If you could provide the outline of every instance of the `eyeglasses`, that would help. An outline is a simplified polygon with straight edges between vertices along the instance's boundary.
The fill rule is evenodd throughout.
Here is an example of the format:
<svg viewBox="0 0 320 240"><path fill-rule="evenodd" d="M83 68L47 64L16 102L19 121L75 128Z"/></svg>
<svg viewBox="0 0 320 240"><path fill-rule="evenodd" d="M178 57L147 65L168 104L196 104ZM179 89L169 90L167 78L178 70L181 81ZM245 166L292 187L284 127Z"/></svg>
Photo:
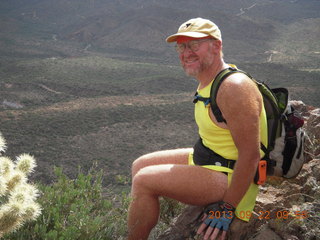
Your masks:
<svg viewBox="0 0 320 240"><path fill-rule="evenodd" d="M201 39L199 40L193 40L186 43L182 43L176 44L175 48L178 53L180 54L184 52L187 47L192 51L194 52L198 51L202 42L214 40L216 39Z"/></svg>

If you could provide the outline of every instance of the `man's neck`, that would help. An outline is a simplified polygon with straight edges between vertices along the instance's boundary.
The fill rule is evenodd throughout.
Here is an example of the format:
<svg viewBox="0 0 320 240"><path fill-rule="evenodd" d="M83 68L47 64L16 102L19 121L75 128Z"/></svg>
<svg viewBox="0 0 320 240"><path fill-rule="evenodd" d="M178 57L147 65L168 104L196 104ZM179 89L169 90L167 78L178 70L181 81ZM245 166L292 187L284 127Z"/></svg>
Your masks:
<svg viewBox="0 0 320 240"><path fill-rule="evenodd" d="M199 89L201 89L207 86L218 74L220 72L224 69L228 68L230 66L224 62L222 58L218 63L213 64L212 67L208 68L208 70L199 74L197 77L197 79L199 82Z"/></svg>

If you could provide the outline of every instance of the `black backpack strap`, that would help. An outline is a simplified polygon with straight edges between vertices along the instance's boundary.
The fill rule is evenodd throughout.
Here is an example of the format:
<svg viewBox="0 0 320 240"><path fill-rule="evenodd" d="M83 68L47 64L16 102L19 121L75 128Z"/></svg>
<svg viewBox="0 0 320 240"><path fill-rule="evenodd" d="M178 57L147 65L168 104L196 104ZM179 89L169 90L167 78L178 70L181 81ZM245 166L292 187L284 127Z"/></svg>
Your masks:
<svg viewBox="0 0 320 240"><path fill-rule="evenodd" d="M218 74L213 82L210 93L210 101L211 109L214 115L218 122L225 122L226 124L226 120L223 117L221 112L218 106L216 101L217 93L221 84L226 78L232 74L237 73L242 73L246 75L250 78L252 79L252 77L247 73L238 69L231 67L228 68L223 70Z"/></svg>

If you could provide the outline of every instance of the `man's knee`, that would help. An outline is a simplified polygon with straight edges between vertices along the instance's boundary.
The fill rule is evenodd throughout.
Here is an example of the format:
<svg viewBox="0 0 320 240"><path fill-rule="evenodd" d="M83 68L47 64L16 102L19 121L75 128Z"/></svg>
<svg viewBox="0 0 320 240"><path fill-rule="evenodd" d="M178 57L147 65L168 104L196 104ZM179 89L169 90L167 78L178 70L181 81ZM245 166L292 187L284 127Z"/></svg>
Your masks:
<svg viewBox="0 0 320 240"><path fill-rule="evenodd" d="M134 177L138 172L140 170L146 166L147 166L147 163L150 158L150 154L145 154L147 155L144 155L140 157L135 160L134 161L132 164L132 169L131 167L132 173L132 178L134 178Z"/></svg>
<svg viewBox="0 0 320 240"><path fill-rule="evenodd" d="M185 149L178 149L168 150L158 151L146 154L140 157L133 162L132 167L132 177L134 177L136 173L142 169L143 168L148 166L164 164L187 164L188 162L188 156L190 152L193 149L187 148Z"/></svg>
<svg viewBox="0 0 320 240"><path fill-rule="evenodd" d="M132 180L140 168L139 166L140 164L141 159L140 161L140 159L141 157L133 161L131 168L132 174Z"/></svg>
<svg viewBox="0 0 320 240"><path fill-rule="evenodd" d="M136 159L132 164L132 177L133 177L143 168L149 166L161 164L161 153L159 150L158 152L154 152L143 155Z"/></svg>
<svg viewBox="0 0 320 240"><path fill-rule="evenodd" d="M132 192L135 194L142 193L146 193L151 190L149 185L151 176L147 166L145 167L143 168L142 168L133 176L132 183Z"/></svg>

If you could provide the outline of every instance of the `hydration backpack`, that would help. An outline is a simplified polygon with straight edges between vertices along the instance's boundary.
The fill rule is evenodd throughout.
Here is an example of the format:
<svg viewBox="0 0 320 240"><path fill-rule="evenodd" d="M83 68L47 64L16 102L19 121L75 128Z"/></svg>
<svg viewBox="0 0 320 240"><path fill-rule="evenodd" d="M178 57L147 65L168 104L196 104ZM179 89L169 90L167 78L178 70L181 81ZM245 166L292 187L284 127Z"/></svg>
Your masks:
<svg viewBox="0 0 320 240"><path fill-rule="evenodd" d="M286 178L292 178L298 175L305 161L304 148L305 132L302 128L304 122L302 118L289 102L289 94L287 89L283 88L279 88L271 89L265 84L257 81L247 73L236 68L230 67L220 72L215 79L212 85L209 99L202 97L196 93L194 101L195 102L199 100L210 104L212 111L218 122L226 122L216 102L216 98L218 90L223 80L232 74L237 73L242 73L246 75L256 83L262 95L267 118L268 136L268 146L264 146L261 143L261 149L264 151L265 155L262 160L266 161L265 174L271 176L278 176ZM259 176L259 172L258 170L254 181L259 184L263 183L258 181Z"/></svg>

